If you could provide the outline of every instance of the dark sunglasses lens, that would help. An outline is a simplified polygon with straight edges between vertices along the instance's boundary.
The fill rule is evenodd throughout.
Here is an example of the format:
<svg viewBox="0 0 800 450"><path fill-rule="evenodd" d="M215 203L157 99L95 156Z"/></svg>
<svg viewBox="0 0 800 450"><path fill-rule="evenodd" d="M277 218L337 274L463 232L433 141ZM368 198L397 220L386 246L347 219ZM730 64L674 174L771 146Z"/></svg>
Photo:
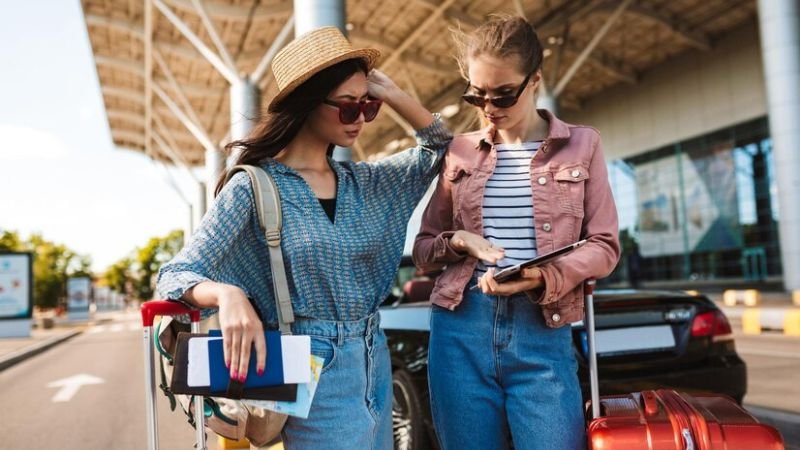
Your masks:
<svg viewBox="0 0 800 450"><path fill-rule="evenodd" d="M358 118L361 112L359 103L352 102L350 103L339 103L339 115L340 121L344 124L351 124L355 122Z"/></svg>
<svg viewBox="0 0 800 450"><path fill-rule="evenodd" d="M508 108L514 105L517 101L517 97L513 96L504 96L491 99L491 103L495 106L499 108Z"/></svg>
<svg viewBox="0 0 800 450"><path fill-rule="evenodd" d="M365 122L369 122L375 119L378 113L381 106L381 101L368 101L364 103L363 109Z"/></svg>
<svg viewBox="0 0 800 450"><path fill-rule="evenodd" d="M465 102L474 106L481 107L485 106L485 99L482 97L474 95L463 95L462 98Z"/></svg>

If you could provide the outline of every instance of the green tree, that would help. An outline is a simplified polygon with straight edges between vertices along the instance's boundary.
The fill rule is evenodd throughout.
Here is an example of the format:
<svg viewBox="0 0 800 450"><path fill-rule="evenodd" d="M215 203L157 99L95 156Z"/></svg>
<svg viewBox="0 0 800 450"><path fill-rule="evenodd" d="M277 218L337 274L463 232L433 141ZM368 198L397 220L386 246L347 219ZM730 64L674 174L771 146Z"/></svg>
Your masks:
<svg viewBox="0 0 800 450"><path fill-rule="evenodd" d="M3 230L0 234L0 251L22 251L24 245L17 232L7 230Z"/></svg>
<svg viewBox="0 0 800 450"><path fill-rule="evenodd" d="M183 246L183 230L176 230L163 237L155 237L150 239L144 247L137 249L134 264L136 274L134 284L134 292L137 297L143 300L151 299L154 295L155 277L162 265L172 259Z"/></svg>
<svg viewBox="0 0 800 450"><path fill-rule="evenodd" d="M17 232L5 231L0 237L0 250L13 251L28 251L33 253L33 270L34 282L33 287L34 305L45 308L57 306L59 301L64 297L66 290L66 281L68 277L81 275L86 276L92 276L90 271L91 259L87 256L78 254L64 245L47 240L40 234L34 234L26 241L20 238Z"/></svg>
<svg viewBox="0 0 800 450"><path fill-rule="evenodd" d="M128 257L125 257L111 265L105 272L101 279L100 283L108 287L117 292L122 293L126 293L126 285L132 278L130 268L132 264L132 259Z"/></svg>

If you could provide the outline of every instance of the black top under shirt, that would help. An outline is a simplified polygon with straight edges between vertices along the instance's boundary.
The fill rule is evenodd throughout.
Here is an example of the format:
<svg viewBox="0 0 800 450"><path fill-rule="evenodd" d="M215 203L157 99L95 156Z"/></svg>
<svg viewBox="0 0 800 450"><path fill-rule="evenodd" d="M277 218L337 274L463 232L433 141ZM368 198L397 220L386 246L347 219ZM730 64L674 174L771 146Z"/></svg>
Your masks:
<svg viewBox="0 0 800 450"><path fill-rule="evenodd" d="M329 199L325 199L317 198L323 208L331 223L334 223L335 218L336 202L336 197Z"/></svg>

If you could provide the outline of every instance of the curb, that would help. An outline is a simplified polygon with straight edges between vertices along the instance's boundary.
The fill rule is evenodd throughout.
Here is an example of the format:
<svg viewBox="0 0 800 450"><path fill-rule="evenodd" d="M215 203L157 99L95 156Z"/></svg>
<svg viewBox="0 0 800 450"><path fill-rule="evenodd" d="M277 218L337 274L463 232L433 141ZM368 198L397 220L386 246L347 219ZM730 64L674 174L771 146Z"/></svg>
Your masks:
<svg viewBox="0 0 800 450"><path fill-rule="evenodd" d="M84 330L74 330L33 345L23 348L0 359L0 372L28 358L43 352L48 349L58 344L66 341L82 333Z"/></svg>

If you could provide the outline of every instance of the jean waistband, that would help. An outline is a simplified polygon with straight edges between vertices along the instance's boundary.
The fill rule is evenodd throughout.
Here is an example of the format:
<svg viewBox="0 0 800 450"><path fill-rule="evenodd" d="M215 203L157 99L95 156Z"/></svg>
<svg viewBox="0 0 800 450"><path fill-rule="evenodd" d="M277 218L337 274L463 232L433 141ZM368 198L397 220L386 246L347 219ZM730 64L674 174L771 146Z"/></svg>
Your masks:
<svg viewBox="0 0 800 450"><path fill-rule="evenodd" d="M337 338L357 337L368 336L379 329L380 316L377 312L359 320L347 321L336 321L297 317L292 325L292 330L295 334Z"/></svg>

